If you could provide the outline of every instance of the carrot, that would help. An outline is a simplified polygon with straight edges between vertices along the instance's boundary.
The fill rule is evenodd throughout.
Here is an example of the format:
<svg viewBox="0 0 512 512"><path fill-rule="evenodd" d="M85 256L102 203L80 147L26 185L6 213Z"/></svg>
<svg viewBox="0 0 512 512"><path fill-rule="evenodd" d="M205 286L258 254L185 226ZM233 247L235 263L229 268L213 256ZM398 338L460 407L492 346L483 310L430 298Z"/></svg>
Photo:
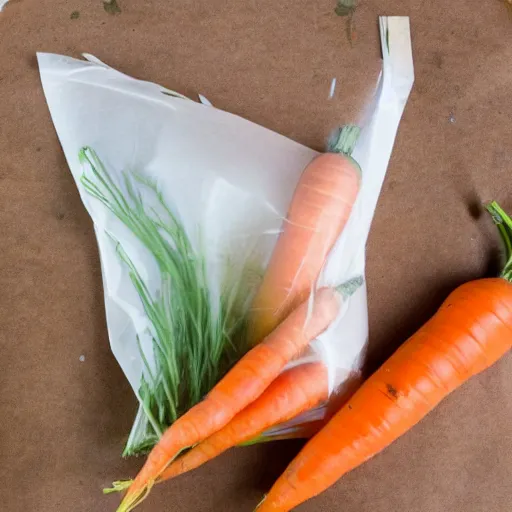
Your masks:
<svg viewBox="0 0 512 512"><path fill-rule="evenodd" d="M361 285L361 278L356 278L336 288L322 288L316 292L312 305L308 299L297 308L260 344L250 350L212 390L204 400L192 408L168 428L152 451L143 467L129 488L117 512L128 512L137 506L147 495L157 479L172 461L181 451L202 441L222 428L232 420L234 416L260 396L285 367L288 362L298 356L309 344L314 339L328 327L338 314L342 300L353 293ZM114 490L122 489L122 483L115 483Z"/></svg>
<svg viewBox="0 0 512 512"><path fill-rule="evenodd" d="M298 183L281 232L273 252L262 283L251 305L249 337L252 344L258 343L266 336L299 304L306 299L318 277L329 253L347 222L359 190L361 173L359 166L350 156L360 130L354 126L346 126L341 131L333 153L325 153L315 158L305 169Z"/></svg>
<svg viewBox="0 0 512 512"><path fill-rule="evenodd" d="M204 441L200 443L170 465L162 474L159 481L167 480L198 467L236 445L244 443L252 439L274 425L292 419L302 412L311 409L327 399L328 393L328 382L327 369L323 363L308 363L300 365L282 373L265 391L260 397L234 417L230 423Z"/></svg>
<svg viewBox="0 0 512 512"><path fill-rule="evenodd" d="M286 512L326 489L346 473L377 454L406 432L427 415L441 400L471 377L485 370L512 348L512 221L495 202L488 207L494 216L506 245L508 261L500 278L480 279L462 285L449 296L435 315L415 334L374 374L362 386L323 429L308 443L278 480L258 508L257 512Z"/></svg>
<svg viewBox="0 0 512 512"><path fill-rule="evenodd" d="M361 384L361 376L359 372L352 372L346 376L343 384L335 390L329 397L328 401L315 408L309 409L313 415L305 415L303 424L296 421L290 423L285 421L265 430L264 434L249 441L239 444L239 446L244 446L281 440L300 439L309 439L319 432L342 406L354 393Z"/></svg>

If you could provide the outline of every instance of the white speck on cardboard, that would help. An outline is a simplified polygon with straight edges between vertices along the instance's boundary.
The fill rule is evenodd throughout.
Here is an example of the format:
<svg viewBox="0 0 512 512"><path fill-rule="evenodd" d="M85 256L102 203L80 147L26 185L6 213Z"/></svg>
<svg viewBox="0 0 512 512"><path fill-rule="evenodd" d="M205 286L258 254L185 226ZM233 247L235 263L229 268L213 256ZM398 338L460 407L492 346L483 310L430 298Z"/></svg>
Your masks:
<svg viewBox="0 0 512 512"><path fill-rule="evenodd" d="M337 81L336 76L334 79L333 77L330 88L329 99L332 99L334 95Z"/></svg>
<svg viewBox="0 0 512 512"><path fill-rule="evenodd" d="M85 355L80 355L79 360L81 362L85 362Z"/></svg>

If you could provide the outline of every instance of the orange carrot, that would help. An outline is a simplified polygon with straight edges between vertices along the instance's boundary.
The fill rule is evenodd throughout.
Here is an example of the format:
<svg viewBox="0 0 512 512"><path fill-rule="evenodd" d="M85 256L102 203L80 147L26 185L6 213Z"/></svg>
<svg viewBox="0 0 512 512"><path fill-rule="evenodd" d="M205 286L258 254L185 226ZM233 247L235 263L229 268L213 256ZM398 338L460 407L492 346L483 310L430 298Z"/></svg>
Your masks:
<svg viewBox="0 0 512 512"><path fill-rule="evenodd" d="M315 293L312 306L307 299L297 308L261 343L248 352L212 390L204 400L192 408L180 418L167 430L149 455L145 464L129 488L117 512L128 512L137 506L147 495L157 479L172 461L181 451L202 441L224 427L234 416L260 396L271 383L281 372L289 361L297 357L307 346L314 339L326 329L337 316L342 300L355 291L361 283L361 278L356 278L337 288L322 288Z"/></svg>
<svg viewBox="0 0 512 512"><path fill-rule="evenodd" d="M348 400L360 386L362 383L362 378L360 372L352 372L345 376L342 385L336 389L329 397L328 401L315 408L310 410L313 417L306 415L302 424L295 421L291 423L286 422L280 423L266 430L263 435L241 444L240 446L270 442L281 440L300 439L309 439L319 432L335 414Z"/></svg>
<svg viewBox="0 0 512 512"><path fill-rule="evenodd" d="M282 373L265 391L260 397L234 417L230 423L172 463L159 479L161 481L169 479L196 468L214 458L230 448L250 440L277 424L292 419L302 412L311 409L327 399L328 393L328 382L327 369L323 363L308 363L300 365Z"/></svg>
<svg viewBox="0 0 512 512"><path fill-rule="evenodd" d="M339 153L325 153L315 158L305 169L297 185L283 228L271 257L262 283L255 297L251 308L249 336L252 343L257 343L270 333L296 306L306 299L317 280L328 255L347 222L360 187L360 167L350 156L360 129L354 126L347 126L340 133L337 145L333 150Z"/></svg>
<svg viewBox="0 0 512 512"><path fill-rule="evenodd" d="M378 453L406 432L427 415L441 400L471 377L485 370L512 348L512 220L494 203L489 206L506 244L508 260L501 278L481 279L462 285L449 296L436 314L393 355L374 375L370 377L324 428L308 443L275 484L258 508L257 512L286 512L326 489L342 476Z"/></svg>

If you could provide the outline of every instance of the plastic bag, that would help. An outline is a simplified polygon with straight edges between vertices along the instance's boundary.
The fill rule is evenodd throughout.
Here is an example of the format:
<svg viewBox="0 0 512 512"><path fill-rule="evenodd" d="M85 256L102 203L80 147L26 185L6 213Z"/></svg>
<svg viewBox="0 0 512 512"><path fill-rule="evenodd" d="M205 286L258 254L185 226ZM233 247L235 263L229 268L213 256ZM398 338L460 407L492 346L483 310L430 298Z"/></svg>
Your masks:
<svg viewBox="0 0 512 512"><path fill-rule="evenodd" d="M245 336L250 308L281 229L297 183L305 166L317 155L315 151L239 117L193 101L157 85L128 77L88 55L84 61L51 54L37 55L44 92L59 139L84 204L93 221L101 259L108 330L112 349L141 404L125 451L126 455L146 450L154 444L165 427L203 397L233 363L249 348ZM347 224L324 266L315 288L338 285L364 275L366 240L392 149L398 125L414 79L408 18L380 18L383 70L352 156L362 168L362 186ZM321 360L327 368L329 394L350 384L360 370L368 335L366 288L364 284L344 304L334 322L312 342L307 353L289 365ZM324 417L327 409L325 404L269 431L263 439L309 435Z"/></svg>

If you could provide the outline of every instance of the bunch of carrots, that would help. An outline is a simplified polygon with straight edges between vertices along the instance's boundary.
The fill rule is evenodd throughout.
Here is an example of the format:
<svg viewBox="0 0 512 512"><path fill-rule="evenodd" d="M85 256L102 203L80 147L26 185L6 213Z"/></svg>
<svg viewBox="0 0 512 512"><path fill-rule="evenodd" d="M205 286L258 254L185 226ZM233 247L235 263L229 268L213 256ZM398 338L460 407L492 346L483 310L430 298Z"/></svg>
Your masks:
<svg viewBox="0 0 512 512"><path fill-rule="evenodd" d="M357 127L349 126L342 129L332 151L316 157L303 172L261 286L253 302L250 332L254 346L211 391L206 398L178 419L164 434L133 481L114 483L113 491L128 489L117 512L130 512L145 498L155 484L196 468L230 448L253 439L271 427L288 420L326 400L328 393L327 369L320 363L308 363L285 370L286 366L304 352L310 343L335 320L342 304L361 284L361 277L338 286L316 289L315 285L330 251L346 225L361 185L361 170L351 156L358 134ZM434 317L414 335L372 376L359 389L306 445L258 506L257 512L286 512L326 489L346 473L382 450L422 419L446 396L469 378L493 364L512 347L512 221L495 202L489 208L505 243L508 261L500 278L480 280L465 284L451 294Z"/></svg>

